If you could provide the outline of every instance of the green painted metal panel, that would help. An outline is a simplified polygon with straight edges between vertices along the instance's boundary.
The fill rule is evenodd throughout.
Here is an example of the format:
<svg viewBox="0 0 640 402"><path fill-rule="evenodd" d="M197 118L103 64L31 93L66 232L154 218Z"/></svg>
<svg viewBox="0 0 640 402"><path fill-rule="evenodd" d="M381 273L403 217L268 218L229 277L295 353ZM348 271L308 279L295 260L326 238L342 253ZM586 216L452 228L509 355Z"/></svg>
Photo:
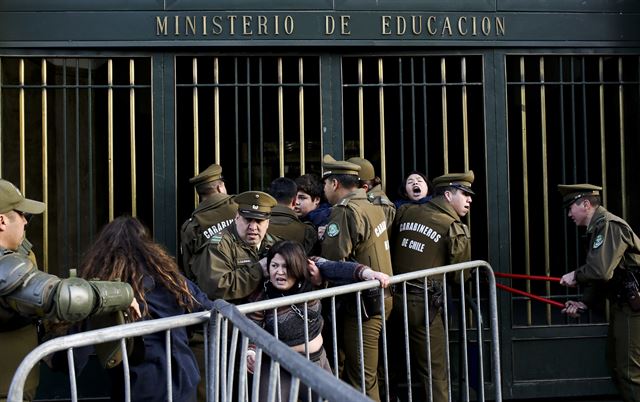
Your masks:
<svg viewBox="0 0 640 402"><path fill-rule="evenodd" d="M391 45L414 46L540 46L542 41L547 46L575 46L586 47L614 45L634 46L640 44L639 14L474 13L364 12L343 13L309 12L174 12L154 12L146 11L126 13L125 12L0 12L0 47L63 47L182 46L305 46L378 46Z"/></svg>
<svg viewBox="0 0 640 402"><path fill-rule="evenodd" d="M502 11L534 11L557 12L640 12L640 3L636 0L619 0L615 1L607 0L592 0L588 1L580 0L564 0L560 1L556 0L497 0L497 10Z"/></svg>
<svg viewBox="0 0 640 402"><path fill-rule="evenodd" d="M335 10L404 10L449 11L467 10L468 11L492 11L496 9L496 0L449 0L445 1L441 0L405 0L401 1L391 0L381 0L373 2L370 0L335 0Z"/></svg>

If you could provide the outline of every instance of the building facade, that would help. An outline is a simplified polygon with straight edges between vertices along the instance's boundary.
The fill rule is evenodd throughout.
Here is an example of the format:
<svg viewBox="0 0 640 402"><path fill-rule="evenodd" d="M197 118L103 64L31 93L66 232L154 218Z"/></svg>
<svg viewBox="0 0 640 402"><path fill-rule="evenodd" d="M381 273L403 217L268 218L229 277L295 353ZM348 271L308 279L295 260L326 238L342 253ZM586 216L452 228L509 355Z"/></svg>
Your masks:
<svg viewBox="0 0 640 402"><path fill-rule="evenodd" d="M28 232L42 268L63 275L78 264L79 258L102 225L120 214L136 215L152 228L155 237L176 254L179 226L198 202L188 179L213 162L223 165L228 191L264 190L273 178L319 172L323 153L341 157L364 156L372 161L392 200L404 175L415 169L434 177L449 172L473 169L476 177L471 225L474 258L488 260L497 271L560 277L580 263L583 254L579 232L567 221L556 184L585 181L604 186L604 205L640 230L639 188L634 185L635 151L640 149L640 3L634 1L440 0L363 0L235 1L171 0L35 1L5 0L0 3L0 176L16 183L28 197L46 201L48 208L42 219L33 220ZM503 293L499 296L504 396L514 398L604 395L615 392L603 361L607 316L593 313L579 321L565 319L556 308ZM561 302L580 293L545 283L524 282L513 285Z"/></svg>

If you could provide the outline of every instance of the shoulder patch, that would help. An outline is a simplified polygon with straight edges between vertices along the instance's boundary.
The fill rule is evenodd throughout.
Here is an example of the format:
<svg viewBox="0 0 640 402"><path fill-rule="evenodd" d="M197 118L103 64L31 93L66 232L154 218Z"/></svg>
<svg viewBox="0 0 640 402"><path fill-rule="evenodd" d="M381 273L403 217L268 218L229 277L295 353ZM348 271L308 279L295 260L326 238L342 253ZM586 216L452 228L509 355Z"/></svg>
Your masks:
<svg viewBox="0 0 640 402"><path fill-rule="evenodd" d="M330 223L327 227L325 232L327 236L332 237L334 237L338 235L340 231L339 225L336 223Z"/></svg>
<svg viewBox="0 0 640 402"><path fill-rule="evenodd" d="M212 236L208 239L209 243L212 244L216 245L220 243L222 239L222 234L219 233Z"/></svg>
<svg viewBox="0 0 640 402"><path fill-rule="evenodd" d="M599 248L603 243L604 242L604 238L603 235L600 234L596 236L593 243L592 248L595 249Z"/></svg>

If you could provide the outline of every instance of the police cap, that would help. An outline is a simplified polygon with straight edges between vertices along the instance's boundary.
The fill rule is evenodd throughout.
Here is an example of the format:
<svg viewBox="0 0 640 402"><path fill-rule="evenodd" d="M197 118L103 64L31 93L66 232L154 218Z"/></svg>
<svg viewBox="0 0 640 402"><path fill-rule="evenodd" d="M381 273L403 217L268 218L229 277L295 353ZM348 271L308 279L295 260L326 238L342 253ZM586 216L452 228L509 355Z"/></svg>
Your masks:
<svg viewBox="0 0 640 402"><path fill-rule="evenodd" d="M440 176L435 178L433 182L435 188L442 187L450 187L457 188L461 190L470 194L474 195L476 193L471 189L471 185L474 180L474 174L472 170L470 170L464 173L451 173Z"/></svg>
<svg viewBox="0 0 640 402"><path fill-rule="evenodd" d="M368 181L375 179L375 171L373 166L371 162L366 159L358 157L352 157L347 160L347 162L353 163L360 166L359 176L360 180Z"/></svg>
<svg viewBox="0 0 640 402"><path fill-rule="evenodd" d="M238 204L238 213L245 218L263 220L270 218L272 208L277 204L277 201L270 195L264 192L258 191L246 191L234 197L234 201Z"/></svg>
<svg viewBox="0 0 640 402"><path fill-rule="evenodd" d="M563 207L566 208L568 207L579 199L585 196L600 196L600 191L602 191L602 187L590 184L573 184L569 185L565 184L559 184L558 189L561 194L563 198Z"/></svg>
<svg viewBox="0 0 640 402"><path fill-rule="evenodd" d="M190 183L195 186L213 181L222 179L222 167L217 164L212 164L199 174L189 179Z"/></svg>
<svg viewBox="0 0 640 402"><path fill-rule="evenodd" d="M25 198L17 187L16 187L10 182L0 178L0 213L5 213L13 210L33 214L39 214L45 211L45 204L41 202Z"/></svg>
<svg viewBox="0 0 640 402"><path fill-rule="evenodd" d="M323 157L323 177L330 175L343 174L348 175L359 176L359 174L361 167L354 163L346 161L339 161L334 159L331 155L328 154Z"/></svg>

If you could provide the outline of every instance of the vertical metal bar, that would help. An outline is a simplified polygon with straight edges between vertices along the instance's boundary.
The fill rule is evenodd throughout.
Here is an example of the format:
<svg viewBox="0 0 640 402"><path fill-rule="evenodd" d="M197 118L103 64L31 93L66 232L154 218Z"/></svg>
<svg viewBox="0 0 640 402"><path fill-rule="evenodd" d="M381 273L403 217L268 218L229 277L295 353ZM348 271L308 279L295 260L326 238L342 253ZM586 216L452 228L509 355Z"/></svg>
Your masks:
<svg viewBox="0 0 640 402"><path fill-rule="evenodd" d="M113 159L114 143L113 133L114 129L114 118L113 103L114 99L113 94L113 60L109 58L108 63L107 83L108 85L108 162L108 183L109 205L109 221L113 221L115 212L114 195L114 163Z"/></svg>
<svg viewBox="0 0 640 402"><path fill-rule="evenodd" d="M81 239L81 227L81 212L79 202L81 198L81 181L80 146L80 79L79 75L80 67L80 59L75 59L75 88L74 92L75 100L75 179L75 208L76 240L76 250L82 250ZM76 264L78 265L77 254L73 255Z"/></svg>
<svg viewBox="0 0 640 402"><path fill-rule="evenodd" d="M252 122L252 111L250 99L251 97L251 86L250 67L252 59L251 57L247 57L246 60L246 109L247 132L248 138L251 138L251 134L252 128L251 124ZM263 172L264 170L264 150L262 145L263 143L263 123L261 119L260 124L260 138L261 136L260 145L261 143L259 156L260 164L260 171ZM261 188L264 188L264 175L260 175L261 184ZM260 115L262 119L262 115L260 114Z"/></svg>
<svg viewBox="0 0 640 402"><path fill-rule="evenodd" d="M235 97L234 108L236 141L237 146L236 150L237 156L237 160L240 161L239 148L239 91L238 68L238 57L234 57L234 89ZM252 177L251 173L252 157L252 144L250 132L249 131L247 142L247 175L248 179L247 182L250 190L253 188ZM236 184L239 186L239 175Z"/></svg>
<svg viewBox="0 0 640 402"><path fill-rule="evenodd" d="M581 80L582 84L582 128L583 126L582 134L583 140L582 138L584 161L584 181L589 183L589 160L588 145L590 141L588 139L588 133L589 127L587 123L587 113L586 78L586 73L585 58L586 57L582 56L581 60L582 78Z"/></svg>
<svg viewBox="0 0 640 402"><path fill-rule="evenodd" d="M70 390L71 398L72 402L77 402L78 398L77 385L74 360L73 353L73 348L69 348L67 351L67 360L69 375L70 386Z"/></svg>
<svg viewBox="0 0 640 402"><path fill-rule="evenodd" d="M122 356L122 361L124 380L124 397L126 402L131 402L131 387L130 368L126 346L126 338L121 338L120 341L120 345Z"/></svg>
<svg viewBox="0 0 640 402"><path fill-rule="evenodd" d="M431 362L431 352L430 325L431 321L429 308L428 276L423 277L424 301L424 313L425 319L424 323L425 327L426 341L426 362L429 362L427 367L428 377L429 402L433 402L433 368ZM403 283L403 287L405 298L404 303L406 308L407 301L406 292L406 282ZM405 339L409 339L408 330ZM437 315L437 310L432 313ZM410 349L407 343L407 351ZM433 318L437 320L437 317Z"/></svg>
<svg viewBox="0 0 640 402"><path fill-rule="evenodd" d="M68 181L68 164L67 129L67 59L63 59L63 70L62 74L63 78L63 91L62 114L63 125L62 136L63 169L63 194L69 194ZM69 261L71 253L69 245L69 204L68 200L64 200L63 205L63 221L64 263L66 267L70 266Z"/></svg>
<svg viewBox="0 0 640 402"><path fill-rule="evenodd" d="M364 133L364 98L363 75L363 59L358 57L358 72L357 70L358 78L358 111L359 145L359 157L364 158L364 140L365 142Z"/></svg>
<svg viewBox="0 0 640 402"><path fill-rule="evenodd" d="M94 182L94 156L93 133L93 112L92 103L93 99L92 80L92 61L88 60L88 91L87 120L88 124L87 132L88 150L87 154L88 162L88 199L89 211L90 211L88 219L89 239L92 243L96 233L95 226Z"/></svg>
<svg viewBox="0 0 640 402"><path fill-rule="evenodd" d="M478 353L478 362L479 360L478 371L479 377L478 382L479 386L478 393L478 401L485 401L484 361L483 344L483 337L484 325L481 306L480 279L480 269L476 269L474 274L475 276L475 288L477 311L477 331Z"/></svg>
<svg viewBox="0 0 640 402"><path fill-rule="evenodd" d="M462 390L463 399L467 402L469 402L469 369L468 358L467 335L467 325L466 310L465 295L466 293L464 280L460 280L460 301L461 321L459 331L461 331L462 336L461 345L462 365L461 372L464 372L464 386ZM461 274L464 278L464 270Z"/></svg>
<svg viewBox="0 0 640 402"><path fill-rule="evenodd" d="M466 57L461 57L461 69L462 91L462 108L463 142L463 148L464 170L467 171L469 170L469 152L468 129L468 106L467 83L467 79L466 74L467 70Z"/></svg>
<svg viewBox="0 0 640 402"><path fill-rule="evenodd" d="M300 173L301 175L305 174L305 113L304 90L304 62L301 56L298 61L299 85L299 131L300 141L299 139L300 147L299 153L300 163Z"/></svg>
<svg viewBox="0 0 640 402"><path fill-rule="evenodd" d="M624 109L623 62L622 56L618 56L618 79L619 83L618 88L619 110L619 125L620 147L620 173L622 208L622 215L624 219L628 219L627 193L626 178L625 140Z"/></svg>
<svg viewBox="0 0 640 402"><path fill-rule="evenodd" d="M167 376L166 380L167 382L166 386L167 396L167 402L172 402L173 397L172 392L172 362L171 339L171 329L165 331L165 356L167 368Z"/></svg>
<svg viewBox="0 0 640 402"><path fill-rule="evenodd" d="M546 102L545 69L545 58L541 56L539 62L540 96L541 126L542 173L543 219L543 223L545 275L550 276L550 256L549 233L549 211L548 203L549 199L548 180L548 163L547 140L547 125ZM551 306L547 303L546 310L547 325L551 325ZM545 289L547 297L551 297L551 292L550 281L545 282Z"/></svg>
<svg viewBox="0 0 640 402"><path fill-rule="evenodd" d="M529 227L530 229L529 216L528 187L528 169L527 146L527 125L526 102L525 69L525 59L521 55L520 60L520 74L521 122L522 148L523 190L523 203L524 233L524 238L525 254L524 258L525 268L525 273L530 275L530 244ZM528 325L532 325L532 315L530 298L526 300L527 315L527 321ZM526 281L526 291L530 293L530 281Z"/></svg>
<svg viewBox="0 0 640 402"><path fill-rule="evenodd" d="M137 173L136 160L136 122L135 115L136 117L135 98L135 63L134 59L130 59L129 64L130 86L130 152L131 184L131 213L135 218L137 215Z"/></svg>
<svg viewBox="0 0 640 402"><path fill-rule="evenodd" d="M602 199L603 205L607 206L607 176L605 166L606 168L606 152L605 129L605 119L604 74L604 60L602 56L598 57L599 81L599 102L600 124L600 154L601 160L602 184L603 190Z"/></svg>
<svg viewBox="0 0 640 402"><path fill-rule="evenodd" d="M447 97L446 74L446 61L443 56L440 63L441 77L441 82L442 124L443 146L443 159L444 165L443 170L445 174L449 172L449 160L448 155L449 151L448 146L448 130L447 103Z"/></svg>
<svg viewBox="0 0 640 402"><path fill-rule="evenodd" d="M358 332L358 345L360 369L360 379L361 393L366 394L365 378L364 355L363 323L361 314L357 314ZM358 312L362 311L361 291L357 291L356 296L356 311Z"/></svg>
<svg viewBox="0 0 640 402"><path fill-rule="evenodd" d="M280 176L284 176L284 120L283 89L283 61L282 57L278 57L277 67L278 75L278 140L279 172Z"/></svg>
<svg viewBox="0 0 640 402"><path fill-rule="evenodd" d="M444 327L444 335L445 337L444 342L445 350L446 372L447 385L448 391L448 398L449 402L451 402L452 398L451 372L450 355L451 355L450 350L449 333L448 306L447 277L445 274L442 279L443 295L443 312L441 313L443 317Z"/></svg>
<svg viewBox="0 0 640 402"><path fill-rule="evenodd" d="M411 106L411 114L414 118L411 118L412 146L412 161L411 165L415 170L417 167L417 146L416 117L416 96L415 73L415 57L410 57L410 72ZM402 159L404 156L404 151L401 154Z"/></svg>
<svg viewBox="0 0 640 402"><path fill-rule="evenodd" d="M332 350L333 364L334 362L333 369L333 373L336 378L339 378L339 364L338 357L337 334L337 326L336 321L337 323L336 304L336 296L331 296L331 312L332 338L333 336L332 343Z"/></svg>
<svg viewBox="0 0 640 402"><path fill-rule="evenodd" d="M385 390L385 398L386 402L390 402L389 397L389 391L390 387L389 378L389 365L388 352L389 350L387 342L388 337L387 333L386 320L385 318L387 315L385 306L384 289L380 288L379 290L380 294L381 322L382 325L381 336L383 367L384 384L386 385Z"/></svg>
<svg viewBox="0 0 640 402"><path fill-rule="evenodd" d="M26 176L25 139L26 134L25 131L25 91L24 87L25 83L24 64L24 59L21 58L19 62L19 83L20 87L19 92L19 176L20 174L19 183L20 189L26 196Z"/></svg>
<svg viewBox="0 0 640 402"><path fill-rule="evenodd" d="M220 164L220 108L219 67L219 58L214 56L214 85L215 83L214 92L214 159L216 164Z"/></svg>
<svg viewBox="0 0 640 402"><path fill-rule="evenodd" d="M428 155L428 144L429 140L428 129L428 110L427 106L428 102L427 95L427 81L426 58L422 56L422 74L423 78L422 83L423 101L423 119L424 139L425 137L424 146L424 157L425 159L423 172L429 176L428 162L429 160ZM404 176L404 170L403 172L403 178Z"/></svg>
<svg viewBox="0 0 640 402"><path fill-rule="evenodd" d="M48 197L48 137L48 110L47 87L47 64L46 59L42 58L41 77L42 82L41 101L42 127L42 178L43 182L42 186L43 196L42 200L45 205L45 210L43 214L43 260L44 266L40 268L48 272L49 262L49 238L48 234L49 222Z"/></svg>
<svg viewBox="0 0 640 402"><path fill-rule="evenodd" d="M383 59L380 57L378 60L379 93L379 103L380 125L380 144L381 166L380 176L382 183L386 183L386 161L385 130L385 119L384 86L384 78Z"/></svg>
<svg viewBox="0 0 640 402"><path fill-rule="evenodd" d="M192 62L192 82L193 86L192 93L193 123L193 161L194 177L199 173L199 120L198 73L198 61L197 57L193 57ZM199 202L199 198L196 192L194 192L194 207L197 207Z"/></svg>
<svg viewBox="0 0 640 402"><path fill-rule="evenodd" d="M403 94L404 90L403 83L403 73L402 58L400 55L398 58L398 115L399 130L400 148L402 150L400 153L400 161L403 167L405 165L404 150L405 147L404 142L404 98Z"/></svg>

